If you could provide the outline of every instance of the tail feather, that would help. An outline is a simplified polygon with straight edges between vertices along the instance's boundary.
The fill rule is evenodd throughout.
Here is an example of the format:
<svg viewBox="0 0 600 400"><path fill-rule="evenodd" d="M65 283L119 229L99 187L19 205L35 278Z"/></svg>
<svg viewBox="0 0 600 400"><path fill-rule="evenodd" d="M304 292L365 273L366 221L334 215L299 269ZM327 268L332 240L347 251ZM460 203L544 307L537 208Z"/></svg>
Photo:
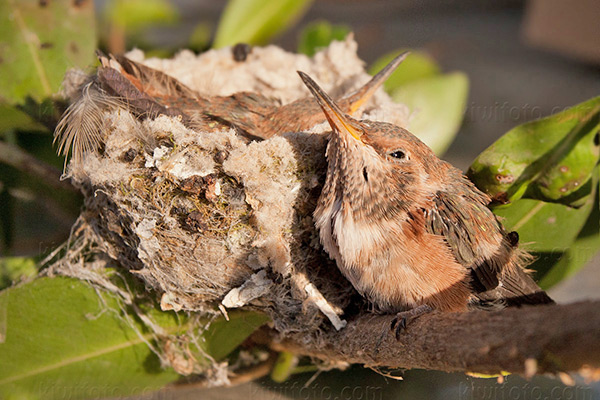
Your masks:
<svg viewBox="0 0 600 400"><path fill-rule="evenodd" d="M274 110L281 106L280 101L272 97L265 96L258 93L250 92L239 92L229 96L215 96L201 108L203 113L210 118L220 121L233 126L243 132L256 138L265 139L271 136L271 131L270 126L273 122L271 116Z"/></svg>
<svg viewBox="0 0 600 400"><path fill-rule="evenodd" d="M124 103L120 99L108 95L100 86L97 80L91 80L83 85L80 92L80 96L68 107L57 126L54 137L54 143L58 145L58 153L65 156L65 166L69 154L77 160L81 160L84 155L99 148L103 140L101 129L104 120L103 116L105 111L125 107Z"/></svg>
<svg viewBox="0 0 600 400"><path fill-rule="evenodd" d="M481 308L485 309L510 307L528 305L554 304L555 303L544 290L540 288L530 275L528 271L520 266L529 263L530 258L529 254L519 249L513 249L511 256L512 259L508 268L504 268L502 272L495 276L496 284L488 290L477 291L474 296L471 306L475 308ZM477 276L472 280L482 282L482 278L476 269L471 272Z"/></svg>
<svg viewBox="0 0 600 400"><path fill-rule="evenodd" d="M501 296L508 306L532 305L539 304L554 304L554 301L548 296L546 292L541 289L527 272L521 268L515 268L502 276L498 290Z"/></svg>
<svg viewBox="0 0 600 400"><path fill-rule="evenodd" d="M96 73L78 89L80 94L64 113L56 129L54 142L58 144L58 152L66 157L70 154L74 159L81 159L86 153L97 150L101 146L103 139L101 131L104 112L119 108L123 108L139 118L153 118L161 114L180 117L184 124L193 129L208 129L208 123L202 114L188 115L187 110L201 107L202 98L189 88L173 78L159 71L142 65L124 57L107 56L98 51L98 58L101 64Z"/></svg>
<svg viewBox="0 0 600 400"><path fill-rule="evenodd" d="M131 60L124 56L110 56L121 67L121 71L124 76L141 91L152 97L162 99L167 102L182 98L187 98L201 101L205 100L199 94L178 80L162 72Z"/></svg>

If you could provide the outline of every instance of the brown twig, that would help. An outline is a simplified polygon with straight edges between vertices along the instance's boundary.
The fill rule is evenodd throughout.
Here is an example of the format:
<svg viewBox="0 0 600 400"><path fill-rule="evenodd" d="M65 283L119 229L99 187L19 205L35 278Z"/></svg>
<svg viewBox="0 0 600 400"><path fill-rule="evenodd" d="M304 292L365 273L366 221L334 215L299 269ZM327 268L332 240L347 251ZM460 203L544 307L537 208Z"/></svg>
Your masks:
<svg viewBox="0 0 600 400"><path fill-rule="evenodd" d="M287 339L272 346L276 349L290 351L329 361L338 361L396 368L413 368L493 374L505 371L527 375L546 372L577 371L583 367L600 368L600 301L563 305L527 307L492 312L446 313L432 313L412 322L397 341L390 328L393 316L364 315L349 323L347 327L338 332L332 329L317 338Z"/></svg>
<svg viewBox="0 0 600 400"><path fill-rule="evenodd" d="M230 386L235 386L250 382L268 375L271 371L277 358L277 354L272 352L267 360L251 367L246 368L238 372L229 379ZM164 387L161 392L166 393L179 390L202 389L211 387L210 380L203 378L189 382L183 381L177 382L171 385Z"/></svg>
<svg viewBox="0 0 600 400"><path fill-rule="evenodd" d="M6 142L0 141L0 162L4 163L24 172L40 178L44 183L54 188L74 192L78 192L69 182L60 180L61 173L59 169L43 162L16 146Z"/></svg>

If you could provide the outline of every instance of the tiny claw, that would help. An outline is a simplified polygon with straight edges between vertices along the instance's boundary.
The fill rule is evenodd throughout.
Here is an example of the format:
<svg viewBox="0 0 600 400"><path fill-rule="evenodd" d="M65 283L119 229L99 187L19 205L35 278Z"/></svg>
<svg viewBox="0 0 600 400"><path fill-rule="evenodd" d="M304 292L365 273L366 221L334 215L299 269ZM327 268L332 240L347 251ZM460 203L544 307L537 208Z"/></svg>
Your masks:
<svg viewBox="0 0 600 400"><path fill-rule="evenodd" d="M394 330L396 326L396 325L398 322L398 318L396 317L392 319L390 327L390 330Z"/></svg>
<svg viewBox="0 0 600 400"><path fill-rule="evenodd" d="M431 312L433 310L430 305L424 304L403 312L399 312L396 316L391 322L391 329L394 333L397 341L399 340L402 332L407 329L408 324L424 314Z"/></svg>
<svg viewBox="0 0 600 400"><path fill-rule="evenodd" d="M399 317L401 316L398 316L392 320L392 324L391 328L394 333L396 340L399 341L400 339L400 334L406 329L407 325L407 320L405 316Z"/></svg>

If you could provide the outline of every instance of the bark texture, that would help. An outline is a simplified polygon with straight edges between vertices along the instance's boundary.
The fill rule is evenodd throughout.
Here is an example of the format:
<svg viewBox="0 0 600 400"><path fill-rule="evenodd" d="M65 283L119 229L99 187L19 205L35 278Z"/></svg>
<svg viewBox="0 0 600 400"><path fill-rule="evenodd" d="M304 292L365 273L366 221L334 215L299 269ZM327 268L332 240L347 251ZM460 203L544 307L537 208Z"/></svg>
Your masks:
<svg viewBox="0 0 600 400"><path fill-rule="evenodd" d="M415 368L448 371L460 371L491 374L503 371L528 375L547 372L577 371L584 367L599 368L600 362L600 301L570 304L516 308L493 312L477 311L465 313L430 313L412 322L397 340L390 328L393 315L363 315L352 321L343 329L338 332L332 329L324 334L309 340L305 338L287 339L273 345L278 350L287 350L325 360L398 368Z"/></svg>

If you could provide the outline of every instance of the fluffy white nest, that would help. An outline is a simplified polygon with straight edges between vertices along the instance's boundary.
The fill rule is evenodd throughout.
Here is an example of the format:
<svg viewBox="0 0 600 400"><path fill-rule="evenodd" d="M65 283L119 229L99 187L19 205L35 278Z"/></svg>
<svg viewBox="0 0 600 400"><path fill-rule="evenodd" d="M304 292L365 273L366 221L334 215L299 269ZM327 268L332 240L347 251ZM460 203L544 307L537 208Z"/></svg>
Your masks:
<svg viewBox="0 0 600 400"><path fill-rule="evenodd" d="M312 216L324 177L328 125L323 123L305 132L291 133L261 141L249 142L230 129L215 133L189 130L176 118L160 116L152 120L139 120L121 107L105 113L102 129L103 151L87 153L81 160L72 159L66 173L85 194L85 209L81 215L79 235L83 235L103 253L140 278L161 296L163 309L214 312L220 308L245 306L261 309L271 316L274 328L282 334L317 331L323 323L332 323L338 328L343 327L342 310L348 305L353 289L321 249ZM241 91L251 91L278 98L285 104L310 95L297 74L297 69L306 72L334 97L353 91L370 79L356 53L356 43L350 38L343 42L335 42L312 58L286 52L275 46L255 47L244 62L234 62L231 49L212 50L198 56L184 50L172 59L145 59L142 51L134 50L127 57L169 74L203 95L228 95ZM404 126L408 115L406 107L395 103L380 89L364 108L363 118L374 118ZM86 263L75 267L72 256L56 271L89 279Z"/></svg>

